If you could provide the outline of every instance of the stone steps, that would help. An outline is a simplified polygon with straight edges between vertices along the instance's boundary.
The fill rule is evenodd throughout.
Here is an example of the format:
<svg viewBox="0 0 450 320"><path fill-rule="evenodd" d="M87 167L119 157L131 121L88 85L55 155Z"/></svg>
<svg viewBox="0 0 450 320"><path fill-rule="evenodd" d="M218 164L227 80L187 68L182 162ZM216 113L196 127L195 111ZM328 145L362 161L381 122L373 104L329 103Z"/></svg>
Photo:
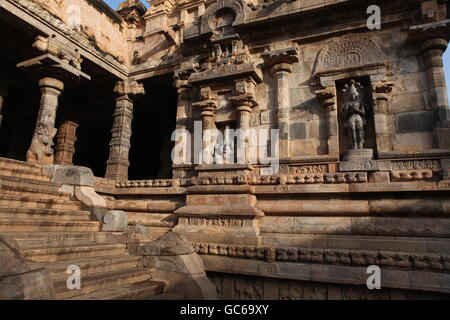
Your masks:
<svg viewBox="0 0 450 320"><path fill-rule="evenodd" d="M151 280L152 277L150 269L142 269L132 268L123 270L98 274L89 275L81 278L81 289L77 290L71 290L67 288L67 278L59 280L54 282L55 293L57 299L66 299L103 290ZM80 299L85 299L85 297L80 297Z"/></svg>
<svg viewBox="0 0 450 320"><path fill-rule="evenodd" d="M18 177L16 178L31 179L41 181L48 181L50 180L50 176L46 174L39 171L31 172L27 169L22 169L5 167L0 164L0 175L3 176Z"/></svg>
<svg viewBox="0 0 450 320"><path fill-rule="evenodd" d="M13 177L3 176L0 175L0 190L2 194L15 194L24 196L27 195L33 195L37 194L41 195L45 195L54 199L69 199L70 195L60 191L61 186L57 184L51 182L45 181L39 181L31 179L25 179Z"/></svg>
<svg viewBox="0 0 450 320"><path fill-rule="evenodd" d="M25 257L34 262L53 262L87 258L123 255L126 253L126 244L82 244L77 246L55 247L47 247L29 248L21 250Z"/></svg>
<svg viewBox="0 0 450 320"><path fill-rule="evenodd" d="M86 294L84 294L70 298L70 300L151 300L157 297L163 293L165 287L165 283L151 280L147 280L139 282L125 285L119 287L115 287L93 292Z"/></svg>
<svg viewBox="0 0 450 320"><path fill-rule="evenodd" d="M80 268L82 276L93 275L91 274L114 272L126 269L137 268L139 259L137 256L127 255L116 255L114 256L109 256L99 257L80 259L40 263L40 266L45 266L50 273L51 278L55 281L67 279L68 276L67 271L68 267L74 265Z"/></svg>
<svg viewBox="0 0 450 320"><path fill-rule="evenodd" d="M64 221L42 220L35 219L31 220L7 219L0 219L0 233L17 232L49 232L60 231L75 232L100 231L100 223L95 221Z"/></svg>
<svg viewBox="0 0 450 320"><path fill-rule="evenodd" d="M46 220L69 221L95 221L96 218L92 216L89 211L66 210L44 209L21 208L15 207L15 208L0 206L0 219L31 219Z"/></svg>
<svg viewBox="0 0 450 320"><path fill-rule="evenodd" d="M19 170L26 171L30 173L39 175L42 174L42 167L39 165L26 162L7 158L1 158L0 156L0 167L9 169L10 170Z"/></svg>
<svg viewBox="0 0 450 320"><path fill-rule="evenodd" d="M8 236L16 241L21 249L44 247L67 246L73 246L81 243L85 244L118 243L126 243L130 241L127 237L125 233L117 232L33 232L27 233L8 233Z"/></svg>
<svg viewBox="0 0 450 320"><path fill-rule="evenodd" d="M71 201L68 196L54 198L48 195L44 195L32 194L33 195L23 194L19 195L13 194L4 194L2 190L0 193L0 206L14 207L31 208L57 209L68 210L80 210L84 208L81 202L75 201ZM63 198L67 198L66 200Z"/></svg>
<svg viewBox="0 0 450 320"><path fill-rule="evenodd" d="M115 300L126 299L150 299L164 291L165 283L151 280L152 276L150 269L138 268L139 257L127 255L127 244L133 241L123 232L101 232L101 225L93 214L86 210L81 202L72 200L71 195L60 191L62 186L49 181L49 176L43 173L40 166L13 160L0 158L0 232L16 241L23 255L33 265L47 269L53 282L57 299ZM67 272L69 266L79 266L81 273L81 290L68 290L67 280L71 274Z"/></svg>

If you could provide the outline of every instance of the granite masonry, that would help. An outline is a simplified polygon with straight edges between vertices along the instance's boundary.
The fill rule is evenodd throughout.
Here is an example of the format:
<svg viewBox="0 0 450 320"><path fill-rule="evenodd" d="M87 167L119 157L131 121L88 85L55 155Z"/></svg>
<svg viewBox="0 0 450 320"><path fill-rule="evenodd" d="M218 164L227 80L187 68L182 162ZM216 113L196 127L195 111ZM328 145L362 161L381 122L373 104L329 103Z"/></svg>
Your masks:
<svg viewBox="0 0 450 320"><path fill-rule="evenodd" d="M450 291L450 110L442 60L450 38L450 3L446 0L148 0L148 7L138 0L123 1L115 12L100 0L0 0L0 14L0 180L0 298L11 299L310 299L337 300L360 299L449 299ZM369 265L380 267L381 289L370 290L367 285ZM81 289L70 290L67 269L76 266L81 273ZM380 25L372 24L379 11Z"/></svg>

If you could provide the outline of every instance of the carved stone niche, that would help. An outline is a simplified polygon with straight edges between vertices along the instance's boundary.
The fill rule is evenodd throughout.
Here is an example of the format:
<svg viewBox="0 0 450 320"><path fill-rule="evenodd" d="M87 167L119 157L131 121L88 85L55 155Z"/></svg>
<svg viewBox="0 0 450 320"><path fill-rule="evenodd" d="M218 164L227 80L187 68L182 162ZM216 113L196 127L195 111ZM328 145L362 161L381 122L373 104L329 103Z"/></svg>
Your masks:
<svg viewBox="0 0 450 320"><path fill-rule="evenodd" d="M201 22L200 31L203 34L212 32L219 29L223 31L229 32L230 28L244 23L251 12L251 9L247 6L245 2L241 0L218 0L207 8Z"/></svg>
<svg viewBox="0 0 450 320"><path fill-rule="evenodd" d="M378 149L373 115L374 105L372 97L372 89L374 85L392 80L391 72L385 55L375 39L367 36L356 34L349 34L338 39L334 39L319 52L315 73L318 84L321 89L316 91L318 97L329 110L329 149L330 155L338 151L345 161L340 164L340 171L375 171L388 169L388 164L373 159L374 151ZM356 115L360 113L354 107L364 107L364 115ZM333 140L335 132L339 137ZM333 102L337 104L337 107L333 106Z"/></svg>

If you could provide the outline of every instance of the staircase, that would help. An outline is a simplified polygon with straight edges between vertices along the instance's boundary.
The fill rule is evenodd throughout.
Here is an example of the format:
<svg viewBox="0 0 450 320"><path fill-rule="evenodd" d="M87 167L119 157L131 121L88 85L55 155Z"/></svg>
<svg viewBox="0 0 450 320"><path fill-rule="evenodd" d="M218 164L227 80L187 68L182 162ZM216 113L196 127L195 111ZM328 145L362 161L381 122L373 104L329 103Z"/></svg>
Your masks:
<svg viewBox="0 0 450 320"><path fill-rule="evenodd" d="M71 195L60 191L61 186L50 181L50 177L43 173L40 166L14 160L0 158L0 233L16 240L24 256L30 261L48 269L54 286L57 299L94 300L104 300L153 299L163 293L165 286L163 282L153 280L150 270L138 267L138 257L127 254L127 243L130 241L124 233L100 232L101 225L92 214L84 209L82 203L73 199ZM81 271L81 290L68 290L66 282L71 273L67 273L68 266L78 266Z"/></svg>

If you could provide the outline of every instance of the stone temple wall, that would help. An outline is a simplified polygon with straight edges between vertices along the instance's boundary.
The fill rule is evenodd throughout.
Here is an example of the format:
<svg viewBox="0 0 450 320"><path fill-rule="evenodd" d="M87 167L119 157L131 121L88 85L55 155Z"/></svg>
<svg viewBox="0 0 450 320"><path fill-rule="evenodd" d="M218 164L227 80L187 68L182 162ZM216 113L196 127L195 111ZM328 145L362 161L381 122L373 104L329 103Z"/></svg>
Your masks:
<svg viewBox="0 0 450 320"><path fill-rule="evenodd" d="M104 52L113 56L121 63L128 64L128 60L127 29L117 14L114 11L110 12L104 10L108 8L102 1L94 0L66 0L62 1L58 0L20 0L25 6L27 2L33 2L46 10L52 15L74 30L79 32L93 42Z"/></svg>
<svg viewBox="0 0 450 320"><path fill-rule="evenodd" d="M163 0L151 1L148 11L139 1L129 0L120 4L118 23L113 13L95 11L88 0L82 10L87 16L83 27L101 50L119 58L120 68L101 56L90 57L80 42L73 41L68 48L44 30L33 46L46 53L45 58L30 56L18 66L32 73L40 67L42 97L38 123L45 122L54 134L59 95L64 95L63 84L73 91L78 85L75 79L117 82L110 94L116 98L106 176L96 179L95 189L102 197L103 208L127 212L130 234L156 238L171 230L185 236L195 247L217 287L220 296L227 298L318 298L322 299L438 297L449 293L450 247L450 112L442 58L450 38L449 1L428 0L328 1L246 1L242 0L186 1ZM158 95L148 84L170 74L179 99L171 107L162 103L151 107L176 109L175 127L193 133L196 124L201 123L200 145L213 141L214 148L204 153L205 158L216 159L229 151L208 135L208 129L247 129L279 130L279 156L275 172L267 163L251 162L249 140L236 138L245 151L240 163L195 163L195 157L187 145L177 154L182 161L173 164L172 179L129 180L130 155L134 102L146 96ZM35 130L29 163L52 164L51 144L42 142L41 131ZM374 293L365 291L366 270L371 264L381 267L384 291ZM75 151L75 125L57 138L67 144L54 148L66 152L63 158L70 162ZM369 30L367 6L377 4L381 10L381 29ZM65 20L68 1L45 1L46 9ZM183 146L186 139L175 140L175 147ZM53 137L44 131L44 140L52 141ZM46 152L45 163L37 155ZM80 57L90 62L80 65Z"/></svg>

